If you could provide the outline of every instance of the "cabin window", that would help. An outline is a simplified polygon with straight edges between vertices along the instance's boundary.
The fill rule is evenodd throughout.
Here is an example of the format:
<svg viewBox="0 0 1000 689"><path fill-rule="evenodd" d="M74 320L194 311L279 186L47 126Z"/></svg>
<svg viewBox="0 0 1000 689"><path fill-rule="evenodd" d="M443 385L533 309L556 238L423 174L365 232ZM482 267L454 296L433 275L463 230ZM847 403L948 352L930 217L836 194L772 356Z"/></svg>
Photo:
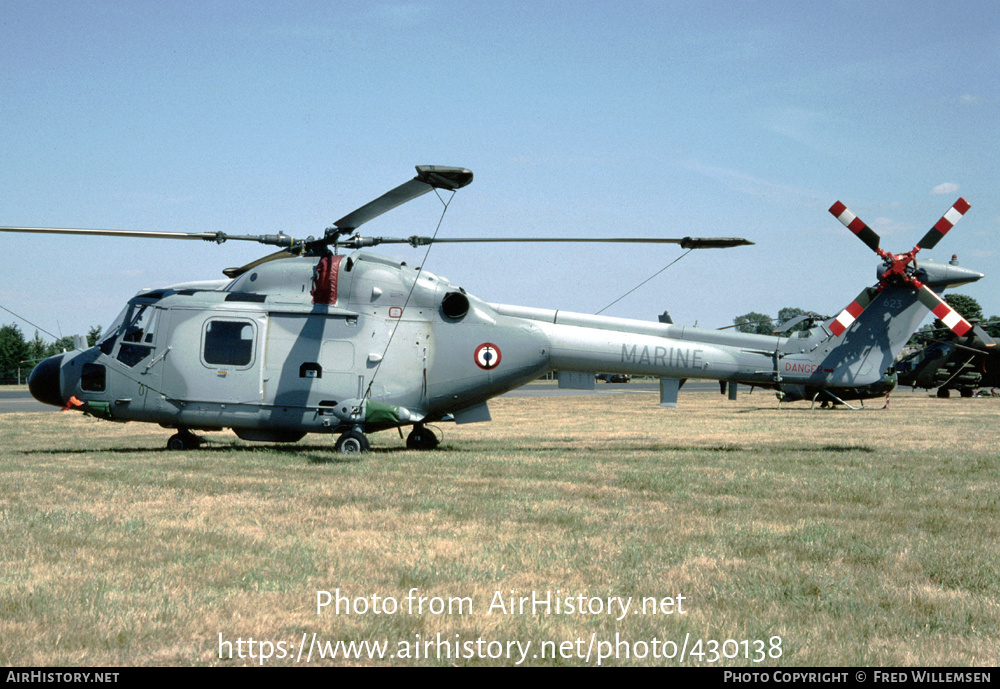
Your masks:
<svg viewBox="0 0 1000 689"><path fill-rule="evenodd" d="M249 367L253 361L254 350L255 330L254 324L250 321L213 319L208 321L205 326L203 340L203 357L204 363L213 366Z"/></svg>

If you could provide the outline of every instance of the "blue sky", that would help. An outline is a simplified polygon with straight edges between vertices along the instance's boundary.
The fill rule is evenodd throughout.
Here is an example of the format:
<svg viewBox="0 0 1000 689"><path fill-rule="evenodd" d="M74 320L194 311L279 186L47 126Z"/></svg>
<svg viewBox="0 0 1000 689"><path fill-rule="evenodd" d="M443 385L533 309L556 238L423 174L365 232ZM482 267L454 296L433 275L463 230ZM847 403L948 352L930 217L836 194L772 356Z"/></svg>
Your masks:
<svg viewBox="0 0 1000 689"><path fill-rule="evenodd" d="M414 164L460 165L475 171L475 181L455 197L441 227L441 236L745 236L756 246L692 253L605 313L649 320L667 308L678 323L718 327L751 310L771 314L788 305L834 315L875 278L877 258L826 211L838 198L883 236L883 248L908 251L960 195L973 208L929 256L945 261L953 254L988 277L960 291L977 298L988 315L1000 314L998 136L1000 5L990 2L415 2L72 2L0 0L0 225L309 235L413 175ZM221 268L242 264L270 251L257 245L29 236L0 234L0 304L55 332L70 334L110 322L137 289L221 276ZM594 313L682 254L677 247L507 245L477 247L433 246L425 266L490 301ZM442 205L427 195L365 226L369 235L433 234ZM417 264L424 251L388 246L380 251Z"/></svg>

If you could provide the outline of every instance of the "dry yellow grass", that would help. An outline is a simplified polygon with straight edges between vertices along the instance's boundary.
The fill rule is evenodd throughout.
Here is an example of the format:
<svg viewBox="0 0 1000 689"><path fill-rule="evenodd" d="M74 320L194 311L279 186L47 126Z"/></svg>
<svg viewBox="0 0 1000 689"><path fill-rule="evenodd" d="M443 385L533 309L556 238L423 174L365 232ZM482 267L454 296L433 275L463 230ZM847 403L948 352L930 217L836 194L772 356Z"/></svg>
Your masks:
<svg viewBox="0 0 1000 689"><path fill-rule="evenodd" d="M1000 495L1000 399L939 400L922 393L894 393L890 409L811 411L803 403L779 410L772 396L757 393L733 403L709 393L682 393L679 410L660 410L652 395L498 399L491 404L494 423L444 428L444 443L437 453L410 452L393 432L373 436L374 453L350 462L332 454L332 439L311 436L294 446L247 445L230 434L209 434L211 444L199 451L172 453L162 449L167 432L155 426L110 424L74 413L0 415L0 662L10 665L119 665L258 664L271 643L269 665L302 663L312 645L312 664L515 664L521 656L511 642L530 643L524 664L596 664L600 642L628 642L602 664L678 665L994 665L998 663ZM685 614L502 614L491 601L558 590L562 598L684 597ZM393 614L316 612L317 591L336 591L373 607L375 595L400 605ZM313 633L320 642L386 642L392 658L317 659ZM452 614L428 612L432 600L473 606ZM450 644L448 657L411 657L428 640L433 653ZM426 601L419 615L405 608L412 589Z"/></svg>

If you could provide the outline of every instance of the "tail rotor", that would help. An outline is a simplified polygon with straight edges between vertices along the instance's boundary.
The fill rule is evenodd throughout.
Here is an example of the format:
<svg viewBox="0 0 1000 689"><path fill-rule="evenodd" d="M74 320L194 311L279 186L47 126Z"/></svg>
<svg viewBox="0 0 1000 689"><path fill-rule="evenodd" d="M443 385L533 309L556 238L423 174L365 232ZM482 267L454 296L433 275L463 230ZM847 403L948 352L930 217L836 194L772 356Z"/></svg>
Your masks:
<svg viewBox="0 0 1000 689"><path fill-rule="evenodd" d="M917 272L916 255L922 249L932 249L964 215L971 205L963 198L959 198L911 251L895 255L880 248L880 236L838 200L828 211L835 217L883 260L884 271L880 273L878 286L867 288L831 322L829 329L838 337L845 332L877 295L890 285L905 286L917 291L919 301L957 335L961 336L973 329L989 347L995 342L980 328L971 324L927 286L916 277Z"/></svg>

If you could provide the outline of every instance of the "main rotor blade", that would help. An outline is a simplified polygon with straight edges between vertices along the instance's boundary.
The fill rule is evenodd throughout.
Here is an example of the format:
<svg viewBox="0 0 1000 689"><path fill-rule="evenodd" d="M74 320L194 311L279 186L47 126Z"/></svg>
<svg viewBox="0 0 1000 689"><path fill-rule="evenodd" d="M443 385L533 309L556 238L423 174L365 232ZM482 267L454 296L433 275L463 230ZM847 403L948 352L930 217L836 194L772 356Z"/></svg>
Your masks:
<svg viewBox="0 0 1000 689"><path fill-rule="evenodd" d="M334 223L340 234L348 234L365 223L387 212L436 188L456 191L472 182L473 173L465 168L423 165L416 166L417 176L411 180L400 185L345 216Z"/></svg>
<svg viewBox="0 0 1000 689"><path fill-rule="evenodd" d="M33 233L40 234L59 234L154 239L172 239L213 241L221 244L226 241L249 241L278 246L291 246L295 240L291 237L283 234L273 235L231 235L221 232L202 232L196 233L153 231L135 231L104 229L16 227L6 227L0 227L1 232Z"/></svg>
<svg viewBox="0 0 1000 689"><path fill-rule="evenodd" d="M841 223L861 239L870 248L879 254L880 237L861 220L848 209L838 200L829 210Z"/></svg>
<svg viewBox="0 0 1000 689"><path fill-rule="evenodd" d="M966 345L939 339L925 335L919 332L915 332L912 336L924 342L931 342L941 344L949 345L962 350L977 354L984 355L988 353L980 349Z"/></svg>
<svg viewBox="0 0 1000 689"><path fill-rule="evenodd" d="M722 237L716 238L685 237L681 238L634 238L630 237L586 238L581 237L569 238L540 238L536 237L512 238L435 238L414 236L404 240L414 246L418 246L434 243L554 243L624 243L647 244L677 244L686 249L729 248L739 246L752 245L755 243L743 238ZM385 244L392 240L380 238Z"/></svg>
<svg viewBox="0 0 1000 689"><path fill-rule="evenodd" d="M920 241L917 245L917 249L932 249L949 230L961 219L971 206L964 198L959 198L956 202L928 232Z"/></svg>
<svg viewBox="0 0 1000 689"><path fill-rule="evenodd" d="M194 233L147 231L133 231L101 229L67 228L12 227L0 227L0 231L9 232L51 234L59 234L124 237L148 238L185 239L197 239L215 241L217 233Z"/></svg>

